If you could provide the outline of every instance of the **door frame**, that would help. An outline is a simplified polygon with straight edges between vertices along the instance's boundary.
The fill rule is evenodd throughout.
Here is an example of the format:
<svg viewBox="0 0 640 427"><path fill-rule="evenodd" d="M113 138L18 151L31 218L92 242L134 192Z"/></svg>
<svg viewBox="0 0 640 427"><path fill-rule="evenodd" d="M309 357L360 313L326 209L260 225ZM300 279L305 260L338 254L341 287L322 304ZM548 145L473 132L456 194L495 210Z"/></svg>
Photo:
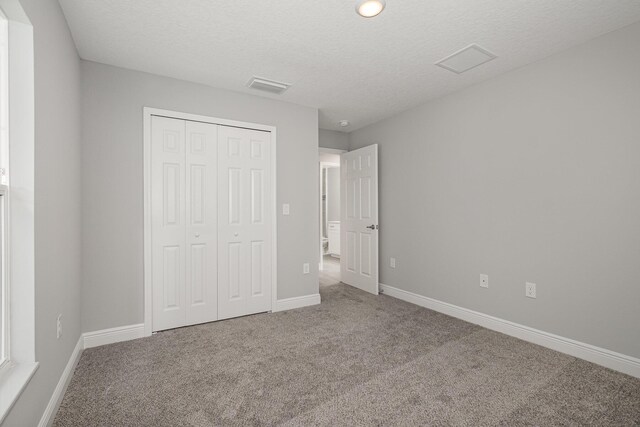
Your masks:
<svg viewBox="0 0 640 427"><path fill-rule="evenodd" d="M152 336L152 318L153 308L151 275L152 267L151 251L152 245L151 234L151 116L158 116L182 120L191 121L270 132L271 136L272 199L271 208L273 213L272 234L272 250L271 275L272 287L271 310L276 307L277 299L277 200L277 196L276 127L268 125L238 121L174 111L149 107L143 107L143 154L144 212L143 221L144 247L143 251L144 259L144 336Z"/></svg>

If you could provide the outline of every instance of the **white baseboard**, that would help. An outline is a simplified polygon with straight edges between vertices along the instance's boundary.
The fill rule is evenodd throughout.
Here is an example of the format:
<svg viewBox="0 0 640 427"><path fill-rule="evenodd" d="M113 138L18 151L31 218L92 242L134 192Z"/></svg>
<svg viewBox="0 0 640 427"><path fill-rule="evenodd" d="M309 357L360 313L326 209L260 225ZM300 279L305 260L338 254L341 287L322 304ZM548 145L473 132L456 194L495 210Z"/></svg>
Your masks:
<svg viewBox="0 0 640 427"><path fill-rule="evenodd" d="M84 347L85 349L119 342L131 340L144 337L144 324L136 324L134 325L130 325L91 332L83 333L84 343Z"/></svg>
<svg viewBox="0 0 640 427"><path fill-rule="evenodd" d="M58 409L61 403L68 385L72 377L81 355L84 348L84 343L83 336L81 335L57 384L38 425L40 427L49 427L53 422Z"/></svg>
<svg viewBox="0 0 640 427"><path fill-rule="evenodd" d="M140 338L144 336L144 324L138 324L85 333L80 336L76 345L45 410L38 425L40 427L47 427L52 424L58 409L61 403L68 385L72 377L83 350L89 348L124 341Z"/></svg>
<svg viewBox="0 0 640 427"><path fill-rule="evenodd" d="M294 309L313 305L320 304L321 300L320 294L313 294L309 295L279 300L277 300L276 305L272 311L276 312Z"/></svg>
<svg viewBox="0 0 640 427"><path fill-rule="evenodd" d="M387 295L454 317L482 326L486 328L564 353L632 376L640 378L640 359L549 333L471 310L406 291L388 285L380 284L380 288Z"/></svg>

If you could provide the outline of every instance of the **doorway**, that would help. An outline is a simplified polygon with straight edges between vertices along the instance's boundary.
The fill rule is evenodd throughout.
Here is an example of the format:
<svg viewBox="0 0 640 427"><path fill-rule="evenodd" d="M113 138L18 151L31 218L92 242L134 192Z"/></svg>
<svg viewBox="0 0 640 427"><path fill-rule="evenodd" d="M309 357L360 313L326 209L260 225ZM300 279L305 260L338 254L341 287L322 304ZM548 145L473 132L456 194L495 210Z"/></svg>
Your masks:
<svg viewBox="0 0 640 427"><path fill-rule="evenodd" d="M319 273L320 287L332 285L341 282L340 266L341 244L340 214L341 210L340 177L340 155L345 151L341 150L320 148L319 153L319 202L320 210L319 214L320 250Z"/></svg>
<svg viewBox="0 0 640 427"><path fill-rule="evenodd" d="M350 151L319 148L319 192L319 260L320 288L329 284L343 283L376 295L379 291L378 226L378 148L377 143ZM332 185L331 177L334 173L338 177L336 186ZM333 205L339 213L336 217L332 216L332 199Z"/></svg>

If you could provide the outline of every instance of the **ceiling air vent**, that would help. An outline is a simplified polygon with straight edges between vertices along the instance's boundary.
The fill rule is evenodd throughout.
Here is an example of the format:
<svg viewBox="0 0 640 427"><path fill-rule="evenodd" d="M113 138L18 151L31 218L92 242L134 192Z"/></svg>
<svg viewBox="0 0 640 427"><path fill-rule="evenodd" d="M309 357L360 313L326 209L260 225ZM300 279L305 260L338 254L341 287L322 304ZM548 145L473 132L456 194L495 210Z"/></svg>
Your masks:
<svg viewBox="0 0 640 427"><path fill-rule="evenodd" d="M472 44L437 62L436 65L456 73L460 74L492 60L496 58L497 56L475 44Z"/></svg>
<svg viewBox="0 0 640 427"><path fill-rule="evenodd" d="M279 82L257 77L252 77L247 86L253 89L269 92L275 94L281 94L288 89L292 85L285 83Z"/></svg>

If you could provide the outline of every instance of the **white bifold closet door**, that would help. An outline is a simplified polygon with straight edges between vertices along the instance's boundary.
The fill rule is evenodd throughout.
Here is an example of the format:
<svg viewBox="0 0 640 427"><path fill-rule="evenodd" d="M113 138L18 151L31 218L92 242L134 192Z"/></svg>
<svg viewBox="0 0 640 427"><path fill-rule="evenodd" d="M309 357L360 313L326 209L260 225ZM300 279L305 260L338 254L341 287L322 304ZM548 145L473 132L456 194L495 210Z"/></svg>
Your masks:
<svg viewBox="0 0 640 427"><path fill-rule="evenodd" d="M152 217L153 331L212 321L218 319L217 250L217 127L213 125L152 116L151 167L152 180L151 193Z"/></svg>
<svg viewBox="0 0 640 427"><path fill-rule="evenodd" d="M272 219L272 195L270 161L270 133L205 123L153 116L151 124L151 233L153 331L157 331L271 310L271 271Z"/></svg>
<svg viewBox="0 0 640 427"><path fill-rule="evenodd" d="M213 125L154 116L152 120L152 201L152 239L153 327L154 331L217 320L217 127Z"/></svg>
<svg viewBox="0 0 640 427"><path fill-rule="evenodd" d="M267 311L272 309L271 259L272 255L272 212L271 146L271 133L232 127L220 126L218 132L218 164L220 191L218 217L219 282L218 293L220 319Z"/></svg>

